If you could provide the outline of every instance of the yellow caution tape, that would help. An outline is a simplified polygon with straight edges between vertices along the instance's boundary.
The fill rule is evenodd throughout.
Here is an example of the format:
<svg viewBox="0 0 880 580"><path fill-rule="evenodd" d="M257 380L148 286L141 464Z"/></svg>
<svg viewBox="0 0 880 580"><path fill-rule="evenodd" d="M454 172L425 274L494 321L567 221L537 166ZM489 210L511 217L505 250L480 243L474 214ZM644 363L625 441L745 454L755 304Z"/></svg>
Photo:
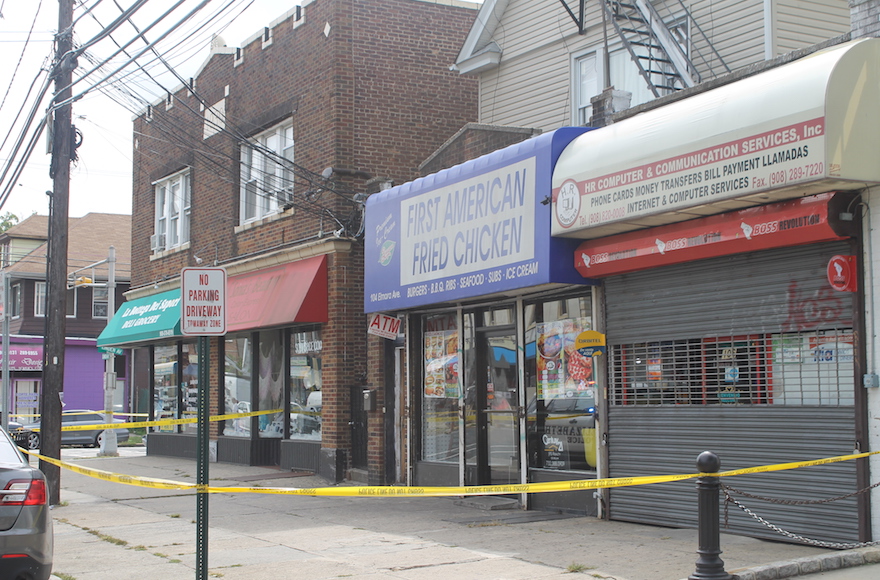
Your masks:
<svg viewBox="0 0 880 580"><path fill-rule="evenodd" d="M248 493L332 497L392 497L396 496L443 497L559 492L624 487L681 481L703 476L722 477L793 469L797 468L822 465L866 457L880 453L880 451L861 453L807 461L754 467L717 473L701 473L579 480L521 484L478 486L414 487L380 486L303 488L253 487L221 487L203 486L161 479L123 475L96 469L86 468L44 456L38 453L22 449L26 453L57 466L88 476L107 481L143 487L179 490L195 490L200 493Z"/></svg>
<svg viewBox="0 0 880 580"><path fill-rule="evenodd" d="M81 431L102 430L126 428L138 428L168 426L186 424L193 424L198 422L197 417L179 419L163 419L151 421L142 421L118 423L106 424L90 424L62 426L60 431ZM209 417L209 421L217 421L256 416L279 413L283 412L283 409L271 409L273 410L256 411L245 413L238 413L213 416ZM30 428L24 425L24 429L29 429L33 431L40 431L39 427Z"/></svg>
<svg viewBox="0 0 880 580"><path fill-rule="evenodd" d="M806 461L761 466L721 472L713 475L720 477L725 477L758 473L772 472L806 467L817 466L849 460L863 458L878 454L880 454L880 450L879 451L867 452Z"/></svg>
<svg viewBox="0 0 880 580"><path fill-rule="evenodd" d="M90 477L107 481L125 484L158 489L179 490L185 490L196 489L197 485L155 478L123 475L102 470L87 468L48 457L32 451L21 449L25 453L56 466L64 468Z"/></svg>

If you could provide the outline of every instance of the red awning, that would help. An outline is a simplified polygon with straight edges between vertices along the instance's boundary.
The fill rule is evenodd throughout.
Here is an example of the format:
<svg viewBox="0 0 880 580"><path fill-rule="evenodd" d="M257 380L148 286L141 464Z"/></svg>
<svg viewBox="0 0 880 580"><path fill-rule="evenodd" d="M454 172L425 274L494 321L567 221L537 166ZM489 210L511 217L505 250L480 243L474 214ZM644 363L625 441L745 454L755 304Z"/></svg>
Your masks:
<svg viewBox="0 0 880 580"><path fill-rule="evenodd" d="M230 277L227 286L227 331L232 332L267 327L275 327L293 323L322 323L328 321L328 287L326 255L311 258L245 274Z"/></svg>
<svg viewBox="0 0 880 580"><path fill-rule="evenodd" d="M707 258L780 247L843 239L854 234L853 222L842 222L839 217L842 213L852 213L853 195L848 193L826 193L791 201L773 204L587 241L577 248L574 255L575 267L584 277L595 278Z"/></svg>

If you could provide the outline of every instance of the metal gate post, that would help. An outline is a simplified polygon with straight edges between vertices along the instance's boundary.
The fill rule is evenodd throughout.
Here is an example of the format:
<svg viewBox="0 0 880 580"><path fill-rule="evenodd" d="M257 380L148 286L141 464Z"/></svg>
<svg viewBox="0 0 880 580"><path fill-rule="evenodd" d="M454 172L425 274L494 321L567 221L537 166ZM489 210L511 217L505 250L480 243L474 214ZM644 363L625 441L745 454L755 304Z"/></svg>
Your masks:
<svg viewBox="0 0 880 580"><path fill-rule="evenodd" d="M719 502L720 481L718 477L703 475L697 479L698 501L698 527L699 545L695 571L687 580L730 580L731 576L724 570L724 563L720 556L721 552L720 544ZM719 457L714 453L706 451L698 456L696 463L699 472L705 474L719 472L721 463Z"/></svg>
<svg viewBox="0 0 880 580"><path fill-rule="evenodd" d="M208 336L198 336L198 367L199 379L197 395L197 493L196 497L197 503L196 580L208 580L208 524L209 520L208 511L209 506L207 488L209 484L209 416L210 350Z"/></svg>

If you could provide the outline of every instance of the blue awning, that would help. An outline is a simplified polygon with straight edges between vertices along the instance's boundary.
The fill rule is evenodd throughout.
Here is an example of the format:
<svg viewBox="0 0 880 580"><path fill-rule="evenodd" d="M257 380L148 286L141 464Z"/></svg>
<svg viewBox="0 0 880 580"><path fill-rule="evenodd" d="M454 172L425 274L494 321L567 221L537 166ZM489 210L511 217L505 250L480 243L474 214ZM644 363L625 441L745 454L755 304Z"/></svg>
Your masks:
<svg viewBox="0 0 880 580"><path fill-rule="evenodd" d="M551 177L557 158L571 140L589 130L584 128L560 128L439 172L370 196L365 204L365 312L389 311L458 300L547 284L590 284L572 267L574 246L569 240L550 237Z"/></svg>

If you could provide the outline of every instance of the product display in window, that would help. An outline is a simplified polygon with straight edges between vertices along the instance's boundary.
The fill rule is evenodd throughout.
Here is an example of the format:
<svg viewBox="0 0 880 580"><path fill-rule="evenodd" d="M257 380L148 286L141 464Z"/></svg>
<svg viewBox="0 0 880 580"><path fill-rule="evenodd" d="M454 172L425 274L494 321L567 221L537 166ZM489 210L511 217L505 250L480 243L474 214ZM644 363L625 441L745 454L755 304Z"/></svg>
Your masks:
<svg viewBox="0 0 880 580"><path fill-rule="evenodd" d="M459 398L459 384L458 333L454 331L447 331L427 332L424 337L425 361L424 394L426 398Z"/></svg>
<svg viewBox="0 0 880 580"><path fill-rule="evenodd" d="M290 439L320 441L322 422L322 376L321 363L322 343L319 331L296 332L292 336L289 375L290 373Z"/></svg>
<svg viewBox="0 0 880 580"><path fill-rule="evenodd" d="M576 348L576 338L582 332L591 328L588 319L577 318L538 324L536 341L537 359L538 399L551 400L557 398L572 398L586 391L592 392L594 382L593 375L593 359L579 353Z"/></svg>
<svg viewBox="0 0 880 580"><path fill-rule="evenodd" d="M154 384L155 388L154 415L156 420L177 418L178 406L178 388L176 374L176 362L171 361L154 364ZM158 431L170 432L175 431L175 426L161 426L154 428Z"/></svg>
<svg viewBox="0 0 880 580"><path fill-rule="evenodd" d="M259 376L258 380L259 410L265 411L282 408L283 394L283 333L279 331L260 332L259 339ZM283 412L274 413L259 415L258 422L261 437L283 437Z"/></svg>
<svg viewBox="0 0 880 580"><path fill-rule="evenodd" d="M227 414L242 413L248 413L252 411L251 398L251 368L252 340L246 336L237 338L227 338L225 342L225 409ZM249 437L251 432L251 417L241 417L225 421L224 426L224 435L239 437Z"/></svg>

